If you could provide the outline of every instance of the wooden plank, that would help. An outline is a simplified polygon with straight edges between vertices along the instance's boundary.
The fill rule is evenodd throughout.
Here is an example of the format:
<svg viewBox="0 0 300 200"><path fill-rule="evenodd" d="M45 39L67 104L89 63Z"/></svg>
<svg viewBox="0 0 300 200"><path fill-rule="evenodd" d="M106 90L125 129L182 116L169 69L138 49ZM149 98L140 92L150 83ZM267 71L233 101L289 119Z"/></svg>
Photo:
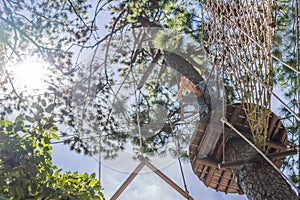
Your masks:
<svg viewBox="0 0 300 200"><path fill-rule="evenodd" d="M279 133L282 128L283 130L283 125L281 121L279 121L276 126L276 127L273 132L272 138L269 139L274 140L276 139L276 135L278 139L278 133Z"/></svg>
<svg viewBox="0 0 300 200"><path fill-rule="evenodd" d="M208 172L206 172L210 170L210 167L206 165L204 165L204 167L200 177L198 177L202 180L205 180L205 177Z"/></svg>
<svg viewBox="0 0 300 200"><path fill-rule="evenodd" d="M270 141L266 141L266 145L268 145L270 147L275 148L279 150L283 150L286 149L286 145L282 144L282 143L269 140ZM245 130L240 130L242 129L236 128L241 132L242 132L244 136L251 140L253 139L253 137L251 133L249 132L245 132ZM225 132L230 134L231 135L237 135L234 131L227 127L225 127Z"/></svg>
<svg viewBox="0 0 300 200"><path fill-rule="evenodd" d="M214 129L216 128L214 127L219 125L214 123L220 123L220 127L222 125L220 122L220 121L222 114L222 110L217 110L212 114L213 118L210 122L210 125L207 127L206 132L199 146L198 153L198 157L202 157L206 156L210 153L217 142L219 137L220 137L221 131L222 130L221 127L218 129Z"/></svg>
<svg viewBox="0 0 300 200"><path fill-rule="evenodd" d="M224 181L223 174L224 176L224 171L223 169L220 177L218 181L219 184L218 185L216 189L218 191L222 191L223 193L224 189L220 190L222 186L223 187L228 184L225 182L225 184L223 183L222 185L222 181Z"/></svg>
<svg viewBox="0 0 300 200"><path fill-rule="evenodd" d="M272 112L271 117L269 120L268 136L269 140L271 138L275 128L276 128L276 127L278 120L278 119L274 113L273 114Z"/></svg>
<svg viewBox="0 0 300 200"><path fill-rule="evenodd" d="M244 115L244 111L240 106L236 106L238 107L235 107L233 111L231 112L233 113L226 113L226 116L229 122L232 124L236 123L238 121L239 115Z"/></svg>
<svg viewBox="0 0 300 200"><path fill-rule="evenodd" d="M130 175L121 186L111 198L110 200L116 200L127 187L137 175L145 165L145 163L143 162L141 162Z"/></svg>
<svg viewBox="0 0 300 200"><path fill-rule="evenodd" d="M144 159L141 161L143 161L148 168L149 168L161 178L172 187L183 196L187 199L189 200L193 200L193 197L192 197L180 187L170 179L158 169L147 160L149 159Z"/></svg>
<svg viewBox="0 0 300 200"><path fill-rule="evenodd" d="M218 168L218 162L215 160L211 158L203 158L199 159L196 159L195 161L196 163L206 165L214 168Z"/></svg>
<svg viewBox="0 0 300 200"><path fill-rule="evenodd" d="M233 166L242 165L243 163L247 163L256 162L264 160L264 158L260 156L258 156L248 159L241 160L232 162L224 163L220 163L219 166L221 168L229 168ZM288 151L272 153L266 156L271 159L277 158L284 157L291 155L293 155L297 153L297 150L290 150Z"/></svg>
<svg viewBox="0 0 300 200"><path fill-rule="evenodd" d="M214 175L215 168L214 170L214 168L210 168L210 169L208 173L205 178L205 181L204 182L206 186L209 186L212 178Z"/></svg>
<svg viewBox="0 0 300 200"><path fill-rule="evenodd" d="M230 187L232 181L235 181L232 179L228 179L227 187L226 188L224 192L226 193L224 194L227 194ZM232 176L233 176L233 175L232 174Z"/></svg>
<svg viewBox="0 0 300 200"><path fill-rule="evenodd" d="M266 141L266 145L269 147L274 148L280 150L285 150L287 148L286 145L283 144L279 142L271 141Z"/></svg>

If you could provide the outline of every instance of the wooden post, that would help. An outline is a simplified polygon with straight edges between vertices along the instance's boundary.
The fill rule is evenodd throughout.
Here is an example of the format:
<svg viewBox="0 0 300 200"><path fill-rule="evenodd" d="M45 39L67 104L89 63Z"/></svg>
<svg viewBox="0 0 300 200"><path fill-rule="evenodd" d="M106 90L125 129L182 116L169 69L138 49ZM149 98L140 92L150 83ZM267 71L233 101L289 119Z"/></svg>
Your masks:
<svg viewBox="0 0 300 200"><path fill-rule="evenodd" d="M148 168L149 168L161 178L172 187L183 196L187 199L189 200L193 200L193 197L192 197L186 192L170 179L158 169L153 165L149 162L147 158L143 158L142 160Z"/></svg>
<svg viewBox="0 0 300 200"><path fill-rule="evenodd" d="M122 185L111 198L110 200L116 200L127 187L132 181L145 165L145 163L143 162L141 162L130 175Z"/></svg>
<svg viewBox="0 0 300 200"><path fill-rule="evenodd" d="M116 200L132 181L145 165L149 168L161 178L188 200L193 200L193 197L192 197L186 192L182 189L175 183L165 175L153 165L149 162L149 159L144 157L141 155L139 155L138 158L139 158L141 162L136 168L130 175L122 185L111 198L110 200Z"/></svg>

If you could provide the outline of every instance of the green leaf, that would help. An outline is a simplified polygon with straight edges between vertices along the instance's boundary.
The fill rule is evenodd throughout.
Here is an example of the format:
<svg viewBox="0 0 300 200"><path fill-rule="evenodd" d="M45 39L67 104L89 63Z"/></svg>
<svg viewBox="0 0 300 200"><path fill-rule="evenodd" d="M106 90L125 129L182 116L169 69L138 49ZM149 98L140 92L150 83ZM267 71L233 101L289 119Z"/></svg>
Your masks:
<svg viewBox="0 0 300 200"><path fill-rule="evenodd" d="M23 114L22 116L21 114L17 116L15 120L15 123L18 124L19 122L23 122L24 121Z"/></svg>
<svg viewBox="0 0 300 200"><path fill-rule="evenodd" d="M13 124L13 123L7 120L0 120L0 126L8 126Z"/></svg>
<svg viewBox="0 0 300 200"><path fill-rule="evenodd" d="M78 171L74 171L76 172L73 172L73 177L78 177L78 173L79 175Z"/></svg>
<svg viewBox="0 0 300 200"><path fill-rule="evenodd" d="M55 140L59 140L59 136L53 133L52 134L52 135Z"/></svg>
<svg viewBox="0 0 300 200"><path fill-rule="evenodd" d="M54 125L55 124L48 123L50 124L45 124L43 128L47 130L51 129Z"/></svg>
<svg viewBox="0 0 300 200"><path fill-rule="evenodd" d="M53 104L51 104L48 106L47 107L45 110L47 113L51 113L54 109L56 105L54 102Z"/></svg>
<svg viewBox="0 0 300 200"><path fill-rule="evenodd" d="M34 103L34 107L37 109L38 113L36 114L39 114L43 112L44 111L43 107L36 103Z"/></svg>
<svg viewBox="0 0 300 200"><path fill-rule="evenodd" d="M128 15L126 18L129 23L134 23L138 20L132 15Z"/></svg>
<svg viewBox="0 0 300 200"><path fill-rule="evenodd" d="M94 174L93 172L90 176L91 179L94 179L96 176L95 172Z"/></svg>
<svg viewBox="0 0 300 200"><path fill-rule="evenodd" d="M82 178L83 182L84 181L88 179L88 174L86 173L83 174L82 175L81 173L80 178Z"/></svg>
<svg viewBox="0 0 300 200"><path fill-rule="evenodd" d="M31 117L27 115L25 117L26 120L32 123L35 122L34 118Z"/></svg>
<svg viewBox="0 0 300 200"><path fill-rule="evenodd" d="M44 108L45 106L46 108L46 102L43 98L41 101L41 102Z"/></svg>
<svg viewBox="0 0 300 200"><path fill-rule="evenodd" d="M98 182L98 180L94 179L95 180L91 180L88 185L89 186L93 186L97 184Z"/></svg>
<svg viewBox="0 0 300 200"><path fill-rule="evenodd" d="M63 169L59 169L58 171L57 169L53 175L56 179L60 174L62 170Z"/></svg>

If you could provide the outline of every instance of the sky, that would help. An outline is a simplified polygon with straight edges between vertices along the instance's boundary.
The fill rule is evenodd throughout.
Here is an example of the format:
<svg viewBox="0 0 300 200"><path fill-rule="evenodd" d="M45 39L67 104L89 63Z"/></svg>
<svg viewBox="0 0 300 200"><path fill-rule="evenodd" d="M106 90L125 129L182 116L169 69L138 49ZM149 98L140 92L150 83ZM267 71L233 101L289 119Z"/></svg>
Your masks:
<svg viewBox="0 0 300 200"><path fill-rule="evenodd" d="M155 174L145 167L144 167L140 174L135 178L119 198L121 200L154 200L158 199L169 200L180 200L185 199L181 195ZM131 159L130 155L122 154L111 162L102 162L101 178L101 182L104 194L106 199L110 199L112 195L113 195L139 163ZM99 164L98 157L86 156L68 150L68 146L61 144L55 144L52 151L53 157L53 163L65 171L77 171L81 173L87 172L90 173L96 173L98 178L99 172ZM184 174L186 179L187 186L191 196L196 200L243 200L247 199L245 195L229 194L225 194L206 187L193 172L189 162L182 162ZM167 176L181 187L184 188L181 174L178 162L169 158L163 158L158 161L153 159L153 164L157 166ZM100 16L98 21L99 29L102 34L107 33L107 30L104 29L104 25L110 20L109 12L103 12ZM161 163L168 163L165 166Z"/></svg>
<svg viewBox="0 0 300 200"><path fill-rule="evenodd" d="M158 199L169 200L180 200L185 198L172 188L155 174L145 167L140 174L134 179L128 187L121 195L119 199L124 200L154 200ZM101 182L105 198L108 199L113 195L139 163L129 158L131 157L125 154L120 154L114 161L102 163ZM61 144L54 144L52 152L53 158L53 163L65 171L77 171L81 173L96 173L98 178L99 172L99 162L97 157L83 155L69 150L68 146ZM196 200L243 200L247 199L245 195L231 194L227 194L219 192L205 186L193 172L189 162L183 162L183 169L186 180L187 186L191 196ZM154 159L153 164L158 166L161 171L181 187L184 188L180 170L178 162L169 158L163 158L158 161ZM108 13L104 13L99 21L104 26L106 22L108 22L110 18ZM99 32L106 33L104 29L100 27ZM167 163L163 168L161 163ZM35 83L32 85L39 85Z"/></svg>
<svg viewBox="0 0 300 200"><path fill-rule="evenodd" d="M118 199L123 200L154 200L158 199L169 200L181 200L185 198L172 188L155 174L145 167L144 167L140 174L134 179L128 187L121 195ZM111 198L111 197L127 178L139 163L128 160L128 156L123 156L121 155L112 162L104 162L102 165L101 178L101 182L106 200ZM81 173L85 172L98 174L99 168L99 163L97 158L92 156L86 156L70 151L66 145L60 144L55 144L52 151L53 157L53 163L65 171L77 171ZM190 163L183 162L183 170L190 195L196 200L245 200L247 199L245 195L231 194L227 194L219 192L205 186L193 172ZM160 170L183 189L184 189L183 182L178 162L167 160L168 164Z"/></svg>

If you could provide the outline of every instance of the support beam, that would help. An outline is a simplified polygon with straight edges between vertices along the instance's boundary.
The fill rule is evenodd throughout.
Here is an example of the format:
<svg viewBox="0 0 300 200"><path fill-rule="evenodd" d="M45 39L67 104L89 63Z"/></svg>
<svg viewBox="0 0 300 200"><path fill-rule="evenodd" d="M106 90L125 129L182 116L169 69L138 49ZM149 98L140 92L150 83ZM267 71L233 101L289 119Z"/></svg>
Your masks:
<svg viewBox="0 0 300 200"><path fill-rule="evenodd" d="M175 183L165 175L153 165L150 163L148 158L146 156L146 158L141 155L138 156L138 157L141 162L140 163L130 175L122 185L111 198L110 200L116 200L132 181L145 165L155 173L167 183L177 191L188 200L193 200L193 197L192 197L186 192L182 189Z"/></svg>
<svg viewBox="0 0 300 200"><path fill-rule="evenodd" d="M127 187L132 181L145 165L145 163L143 162L141 162L130 175L122 185L111 198L110 200L116 200Z"/></svg>
<svg viewBox="0 0 300 200"><path fill-rule="evenodd" d="M192 197L186 192L170 179L158 169L153 165L149 162L147 158L142 158L142 160L148 168L152 170L155 173L167 183L183 196L187 199L189 200L193 200L193 197Z"/></svg>
<svg viewBox="0 0 300 200"><path fill-rule="evenodd" d="M271 141L266 141L266 145L269 147L275 148L281 150L285 150L287 148L286 145L283 144L279 142Z"/></svg>
<svg viewBox="0 0 300 200"><path fill-rule="evenodd" d="M219 167L222 168L229 168L234 166L241 165L244 163L248 163L261 161L265 159L264 158L260 156L258 156L248 159L241 160L232 162L224 163L219 163ZM297 150L288 150L290 151L278 152L269 154L266 156L270 159L274 159L276 158L285 157L291 155L293 155L297 153Z"/></svg>
<svg viewBox="0 0 300 200"><path fill-rule="evenodd" d="M203 158L197 159L197 158L192 162L196 162L198 164L206 165L214 168L218 168L218 162L213 160L214 159L207 158Z"/></svg>

